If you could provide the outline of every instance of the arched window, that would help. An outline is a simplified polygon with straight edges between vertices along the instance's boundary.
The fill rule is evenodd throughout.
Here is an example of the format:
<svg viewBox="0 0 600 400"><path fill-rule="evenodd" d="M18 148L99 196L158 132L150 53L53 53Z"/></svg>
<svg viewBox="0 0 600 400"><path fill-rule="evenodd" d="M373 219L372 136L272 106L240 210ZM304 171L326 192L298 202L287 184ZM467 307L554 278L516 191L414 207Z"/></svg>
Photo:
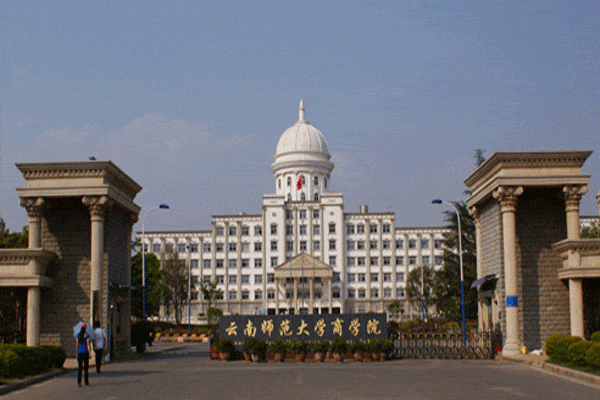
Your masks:
<svg viewBox="0 0 600 400"><path fill-rule="evenodd" d="M327 178L324 178L324 188L327 188L328 187L328 183Z"/></svg>
<svg viewBox="0 0 600 400"><path fill-rule="evenodd" d="M304 175L301 175L301 180L303 187L305 184L305 179Z"/></svg>
<svg viewBox="0 0 600 400"><path fill-rule="evenodd" d="M301 201L305 201L306 200L306 196L304 192L302 192L301 195Z"/></svg>
<svg viewBox="0 0 600 400"><path fill-rule="evenodd" d="M291 202L291 194L288 193L287 197L287 201L290 202Z"/></svg>
<svg viewBox="0 0 600 400"><path fill-rule="evenodd" d="M319 201L319 193L315 193L314 196L314 201Z"/></svg>
<svg viewBox="0 0 600 400"><path fill-rule="evenodd" d="M278 179L278 188L281 189L281 179Z"/></svg>
<svg viewBox="0 0 600 400"><path fill-rule="evenodd" d="M291 177L288 177L287 180L287 186L290 187L291 185Z"/></svg>
<svg viewBox="0 0 600 400"><path fill-rule="evenodd" d="M318 186L318 180L319 182L318 176L315 176L314 179L314 186Z"/></svg>

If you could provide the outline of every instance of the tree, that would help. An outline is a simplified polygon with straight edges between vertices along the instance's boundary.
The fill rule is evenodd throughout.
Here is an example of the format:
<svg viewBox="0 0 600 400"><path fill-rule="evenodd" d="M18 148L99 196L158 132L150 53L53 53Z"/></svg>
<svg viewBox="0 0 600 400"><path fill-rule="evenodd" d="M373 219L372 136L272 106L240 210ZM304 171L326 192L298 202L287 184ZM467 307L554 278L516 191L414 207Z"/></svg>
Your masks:
<svg viewBox="0 0 600 400"><path fill-rule="evenodd" d="M589 238L587 239L596 238L600 238L600 226L597 225L599 224L592 224L594 225L588 227L584 227L581 231L581 235L580 233L581 238Z"/></svg>
<svg viewBox="0 0 600 400"><path fill-rule="evenodd" d="M180 260L177 253L171 252L165 254L165 258L162 269L161 278L162 295L164 304L167 308L167 310L172 311L175 318L176 324L180 324L183 317L184 306L187 302L188 290L188 269L184 260Z"/></svg>
<svg viewBox="0 0 600 400"><path fill-rule="evenodd" d="M204 299L208 301L208 308L211 308L215 299L223 298L223 291L217 287L217 281L202 281L200 287L201 292L203 295Z"/></svg>
<svg viewBox="0 0 600 400"><path fill-rule="evenodd" d="M450 232L445 234L444 245L444 266L434 274L433 293L437 310L443 317L458 320L462 319L460 280L460 263L458 247L458 224L455 210L444 211L446 221ZM469 288L477 277L476 268L476 240L475 223L464 202L456 202L461 220L464 278L465 310L466 319L477 319L477 290Z"/></svg>
<svg viewBox="0 0 600 400"><path fill-rule="evenodd" d="M394 301L388 305L388 310L390 317L390 318L395 319L400 315L404 313L404 310L400 302L396 300L397 301Z"/></svg>
<svg viewBox="0 0 600 400"><path fill-rule="evenodd" d="M410 300L411 305L416 309L421 310L421 295L423 291L423 299L425 318L428 318L429 314L429 310L433 304L432 292L434 271L430 266L422 266L423 276L423 289L422 291L421 278L421 267L417 266L409 272L406 287L406 292Z"/></svg>
<svg viewBox="0 0 600 400"><path fill-rule="evenodd" d="M22 229L22 233L12 233L8 230L0 231L0 248L28 248L28 227L26 226Z"/></svg>
<svg viewBox="0 0 600 400"><path fill-rule="evenodd" d="M145 260L146 284L146 316L154 316L158 315L160 307L161 291L161 277L160 262L156 255L145 253ZM142 255L140 251L132 258L131 277L131 284L135 288L132 292L132 307L131 311L133 316L141 319L143 315L142 265Z"/></svg>

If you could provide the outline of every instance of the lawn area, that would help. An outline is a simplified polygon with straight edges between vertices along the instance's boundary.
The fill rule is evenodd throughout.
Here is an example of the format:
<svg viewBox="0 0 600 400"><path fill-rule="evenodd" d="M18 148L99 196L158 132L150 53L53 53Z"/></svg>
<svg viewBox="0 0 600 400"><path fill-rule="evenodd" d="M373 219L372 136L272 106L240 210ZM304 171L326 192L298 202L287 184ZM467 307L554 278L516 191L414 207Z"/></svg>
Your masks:
<svg viewBox="0 0 600 400"><path fill-rule="evenodd" d="M596 375L600 377L600 369L590 366L585 366L570 362L567 362L549 359L547 362L556 365L571 369L578 371Z"/></svg>

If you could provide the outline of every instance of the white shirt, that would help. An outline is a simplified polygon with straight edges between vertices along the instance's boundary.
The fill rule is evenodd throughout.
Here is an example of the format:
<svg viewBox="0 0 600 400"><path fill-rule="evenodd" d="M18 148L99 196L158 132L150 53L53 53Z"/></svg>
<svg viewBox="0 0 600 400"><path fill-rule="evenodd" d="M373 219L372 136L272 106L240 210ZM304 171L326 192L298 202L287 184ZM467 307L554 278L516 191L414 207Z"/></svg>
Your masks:
<svg viewBox="0 0 600 400"><path fill-rule="evenodd" d="M100 327L95 329L94 349L98 350L99 349L103 349L104 347L104 342L106 338L106 334L104 330Z"/></svg>

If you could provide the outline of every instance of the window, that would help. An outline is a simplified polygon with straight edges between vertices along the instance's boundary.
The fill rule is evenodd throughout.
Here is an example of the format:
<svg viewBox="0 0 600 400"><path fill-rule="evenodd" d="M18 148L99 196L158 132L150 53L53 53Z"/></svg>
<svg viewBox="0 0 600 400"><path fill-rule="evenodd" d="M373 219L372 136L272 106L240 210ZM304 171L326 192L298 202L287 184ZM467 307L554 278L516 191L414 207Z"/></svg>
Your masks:
<svg viewBox="0 0 600 400"><path fill-rule="evenodd" d="M349 250L354 250L356 247L356 242L352 240L348 240L347 243L346 249Z"/></svg>
<svg viewBox="0 0 600 400"><path fill-rule="evenodd" d="M364 234L365 232L365 226L362 224L360 224L356 226L356 233L360 234Z"/></svg>
<svg viewBox="0 0 600 400"><path fill-rule="evenodd" d="M366 274L364 273L358 273L357 276L357 281L360 282L365 282L366 280Z"/></svg>
<svg viewBox="0 0 600 400"><path fill-rule="evenodd" d="M379 296L379 289L377 288L371 288L371 298L378 298Z"/></svg>
<svg viewBox="0 0 600 400"><path fill-rule="evenodd" d="M404 296L404 289L402 289L398 288L397 290L396 288L396 297L399 298L403 298Z"/></svg>
<svg viewBox="0 0 600 400"><path fill-rule="evenodd" d="M224 243L216 243L215 248L216 252L223 252L224 245L222 244Z"/></svg>
<svg viewBox="0 0 600 400"><path fill-rule="evenodd" d="M422 239L421 242L421 248L425 249L429 248L429 240L427 239Z"/></svg>
<svg viewBox="0 0 600 400"><path fill-rule="evenodd" d="M293 225L286 225L286 235L293 235L294 232Z"/></svg>
<svg viewBox="0 0 600 400"><path fill-rule="evenodd" d="M441 265L443 264L443 260L441 256L435 256L434 259L435 265Z"/></svg>
<svg viewBox="0 0 600 400"><path fill-rule="evenodd" d="M228 248L230 253L231 252L235 252L237 247L237 244L235 243L229 243Z"/></svg>
<svg viewBox="0 0 600 400"><path fill-rule="evenodd" d="M301 195L301 201L305 201L306 200L306 196L304 192L302 192Z"/></svg>
<svg viewBox="0 0 600 400"><path fill-rule="evenodd" d="M177 245L177 252L182 253L186 251L186 245L181 243Z"/></svg>
<svg viewBox="0 0 600 400"><path fill-rule="evenodd" d="M190 252L197 253L198 251L198 244L196 243L194 243L190 245Z"/></svg>
<svg viewBox="0 0 600 400"><path fill-rule="evenodd" d="M237 282L237 276L235 275L232 275L228 276L228 283L231 284L236 284Z"/></svg>
<svg viewBox="0 0 600 400"><path fill-rule="evenodd" d="M281 179L278 179L278 187L280 190L281 186Z"/></svg>
<svg viewBox="0 0 600 400"><path fill-rule="evenodd" d="M224 261L221 259L217 259L216 262L216 268L223 268L224 266Z"/></svg>
<svg viewBox="0 0 600 400"><path fill-rule="evenodd" d="M254 300L262 300L262 291L260 290L256 290L254 293Z"/></svg>
<svg viewBox="0 0 600 400"><path fill-rule="evenodd" d="M254 283L257 284L261 284L263 280L262 277L264 276L256 274L258 275L254 275Z"/></svg>
<svg viewBox="0 0 600 400"><path fill-rule="evenodd" d="M390 233L391 229L391 228L390 224L386 223L382 225L382 232L385 233Z"/></svg>
<svg viewBox="0 0 600 400"><path fill-rule="evenodd" d="M378 232L378 228L377 224L370 224L369 227L369 232L372 233L376 233Z"/></svg>
<svg viewBox="0 0 600 400"><path fill-rule="evenodd" d="M404 274L403 272L399 272L398 274L397 272L397 282L404 282Z"/></svg>
<svg viewBox="0 0 600 400"><path fill-rule="evenodd" d="M349 273L348 272L346 281L349 282L355 282L356 280L356 275L353 273Z"/></svg>
<svg viewBox="0 0 600 400"><path fill-rule="evenodd" d="M254 259L254 267L257 268L262 268L262 259Z"/></svg>
<svg viewBox="0 0 600 400"><path fill-rule="evenodd" d="M287 186L290 187L291 185L291 177L288 177L287 180Z"/></svg>
<svg viewBox="0 0 600 400"><path fill-rule="evenodd" d="M299 212L299 219L306 219L307 215L307 210L305 209L300 209Z"/></svg>
<svg viewBox="0 0 600 400"><path fill-rule="evenodd" d="M355 232L355 226L350 224L349 224L345 227L347 228L346 231L347 234L354 234Z"/></svg>
<svg viewBox="0 0 600 400"><path fill-rule="evenodd" d="M370 249L372 250L376 250L378 247L378 242L376 241L370 241Z"/></svg>
<svg viewBox="0 0 600 400"><path fill-rule="evenodd" d="M383 265L391 265L391 257L383 257Z"/></svg>
<svg viewBox="0 0 600 400"><path fill-rule="evenodd" d="M317 186L318 184L318 176L314 176L313 182L314 186Z"/></svg>
<svg viewBox="0 0 600 400"><path fill-rule="evenodd" d="M273 273L269 273L268 275L267 273L267 283L273 283L275 282L275 278Z"/></svg>
<svg viewBox="0 0 600 400"><path fill-rule="evenodd" d="M315 251L319 251L320 249L320 241L316 240L314 241L313 242L313 250Z"/></svg>
<svg viewBox="0 0 600 400"><path fill-rule="evenodd" d="M271 251L276 251L277 249L277 241L273 240L272 242L271 240L271 245L270 247Z"/></svg>
<svg viewBox="0 0 600 400"><path fill-rule="evenodd" d="M318 225L313 225L313 234L315 235L319 235L320 233L320 225L316 224Z"/></svg>
<svg viewBox="0 0 600 400"><path fill-rule="evenodd" d="M379 258L377 257L370 257L370 264L371 266L375 266L379 264Z"/></svg>
<svg viewBox="0 0 600 400"><path fill-rule="evenodd" d="M299 234L302 235L306 235L307 231L307 225L306 225L302 224L304 225L299 225Z"/></svg>
<svg viewBox="0 0 600 400"><path fill-rule="evenodd" d="M161 245L159 244L153 244L153 252L156 253L160 253L161 247Z"/></svg>
<svg viewBox="0 0 600 400"><path fill-rule="evenodd" d="M262 235L262 226L258 225L254 226L254 234L255 236L259 236Z"/></svg>
<svg viewBox="0 0 600 400"><path fill-rule="evenodd" d="M383 276L383 281L386 282L391 282L392 280L392 274L388 272L389 273L384 273Z"/></svg>
<svg viewBox="0 0 600 400"><path fill-rule="evenodd" d="M276 235L277 233L277 224L271 224L270 227L270 232L272 235Z"/></svg>
<svg viewBox="0 0 600 400"><path fill-rule="evenodd" d="M371 282L378 282L379 278L378 280L379 276L378 273L372 273L371 272L370 277Z"/></svg>
<svg viewBox="0 0 600 400"><path fill-rule="evenodd" d="M402 256L397 256L396 259L396 265L403 265L404 263L404 257Z"/></svg>
<svg viewBox="0 0 600 400"><path fill-rule="evenodd" d="M339 299L341 294L340 291L340 289L336 287L332 289L332 298L337 299Z"/></svg>
<svg viewBox="0 0 600 400"><path fill-rule="evenodd" d="M231 300L236 300L237 298L237 292L235 291L229 291L228 294L228 299Z"/></svg>
<svg viewBox="0 0 600 400"><path fill-rule="evenodd" d="M276 267L278 264L278 257L271 257L271 267Z"/></svg>
<svg viewBox="0 0 600 400"><path fill-rule="evenodd" d="M389 240L384 240L382 243L383 250L384 249L389 249L391 248L391 244Z"/></svg>
<svg viewBox="0 0 600 400"><path fill-rule="evenodd" d="M241 268L248 268L249 266L249 259L242 259L241 262Z"/></svg>
<svg viewBox="0 0 600 400"><path fill-rule="evenodd" d="M195 260L190 260L190 268L195 269L197 269L199 265L197 259L193 259Z"/></svg>
<svg viewBox="0 0 600 400"><path fill-rule="evenodd" d="M307 241L300 241L299 244L299 251L307 251Z"/></svg>
<svg viewBox="0 0 600 400"><path fill-rule="evenodd" d="M392 296L392 289L390 288L384 288L383 293L383 297L386 298L391 298Z"/></svg>
<svg viewBox="0 0 600 400"><path fill-rule="evenodd" d="M364 266L365 264L365 257L357 257L357 265L360 266Z"/></svg>
<svg viewBox="0 0 600 400"><path fill-rule="evenodd" d="M324 183L324 187L327 188L328 184L328 182L327 178L323 178Z"/></svg>
<svg viewBox="0 0 600 400"><path fill-rule="evenodd" d="M357 248L358 250L362 250L365 249L365 241L361 240L357 241Z"/></svg>
<svg viewBox="0 0 600 400"><path fill-rule="evenodd" d="M207 283L211 282L211 277L209 276L204 276L202 280L203 280L203 282Z"/></svg>
<svg viewBox="0 0 600 400"><path fill-rule="evenodd" d="M409 265L415 265L417 262L417 257L415 256L410 256L409 259Z"/></svg>
<svg viewBox="0 0 600 400"><path fill-rule="evenodd" d="M292 220L293 218L293 211L289 209L286 209L285 212L285 219L288 220Z"/></svg>
<svg viewBox="0 0 600 400"><path fill-rule="evenodd" d="M229 226L228 232L229 236L235 236L237 234L237 230L236 226Z"/></svg>
<svg viewBox="0 0 600 400"><path fill-rule="evenodd" d="M318 219L320 214L319 209L314 209L313 212L313 217L314 219Z"/></svg>
<svg viewBox="0 0 600 400"><path fill-rule="evenodd" d="M286 251L293 251L294 247L294 242L292 241L286 241Z"/></svg>
<svg viewBox="0 0 600 400"><path fill-rule="evenodd" d="M275 297L275 291L271 289L269 291L268 289L267 295L267 299L274 299Z"/></svg>
<svg viewBox="0 0 600 400"><path fill-rule="evenodd" d="M329 250L335 250L336 248L336 240L329 240Z"/></svg>
<svg viewBox="0 0 600 400"><path fill-rule="evenodd" d="M336 265L336 256L330 256L329 259L329 265L334 266Z"/></svg>
<svg viewBox="0 0 600 400"><path fill-rule="evenodd" d="M254 242L254 251L258 252L262 251L262 242Z"/></svg>
<svg viewBox="0 0 600 400"><path fill-rule="evenodd" d="M354 257L347 257L347 263L346 263L348 267L350 267L355 266L356 260Z"/></svg>
<svg viewBox="0 0 600 400"><path fill-rule="evenodd" d="M210 259L207 259L203 260L203 268L206 269L210 269L211 267L211 261Z"/></svg>
<svg viewBox="0 0 600 400"><path fill-rule="evenodd" d="M430 257L428 256L422 256L422 264L425 265L429 265L430 263Z"/></svg>
<svg viewBox="0 0 600 400"><path fill-rule="evenodd" d="M334 223L330 223L329 226L329 232L330 234L335 233L336 229L336 224Z"/></svg>
<svg viewBox="0 0 600 400"><path fill-rule="evenodd" d="M246 284L250 283L250 276L248 275L242 275L241 278L241 282L242 284Z"/></svg>
<svg viewBox="0 0 600 400"><path fill-rule="evenodd" d="M220 226L216 226L218 227L215 227L215 236L223 236L224 234L224 228Z"/></svg>
<svg viewBox="0 0 600 400"><path fill-rule="evenodd" d="M415 249L416 247L416 240L412 239L411 238L408 242L408 248L411 249Z"/></svg>
<svg viewBox="0 0 600 400"><path fill-rule="evenodd" d="M332 281L334 283L340 282L340 274L337 272L333 272Z"/></svg>
<svg viewBox="0 0 600 400"><path fill-rule="evenodd" d="M402 245L404 244L403 240L397 240L396 243L396 249L403 249L404 246Z"/></svg>
<svg viewBox="0 0 600 400"><path fill-rule="evenodd" d="M217 275L216 278L216 282L219 284L223 284L224 282L224 276L222 275Z"/></svg>
<svg viewBox="0 0 600 400"><path fill-rule="evenodd" d="M314 195L314 201L319 201L319 195L320 194L316 193Z"/></svg>
<svg viewBox="0 0 600 400"><path fill-rule="evenodd" d="M243 290L241 294L241 299L244 300L248 300L249 298L249 291L247 290Z"/></svg>
<svg viewBox="0 0 600 400"><path fill-rule="evenodd" d="M204 243L203 246L203 252L208 253L206 252L211 252L211 244L209 243Z"/></svg>
<svg viewBox="0 0 600 400"><path fill-rule="evenodd" d="M348 299L352 299L355 298L355 289L349 288L347 292L347 295Z"/></svg>
<svg viewBox="0 0 600 400"><path fill-rule="evenodd" d="M249 227L247 226L242 226L241 229L241 236L248 236L249 234Z"/></svg>
<svg viewBox="0 0 600 400"><path fill-rule="evenodd" d="M228 262L228 267L231 268L237 268L237 260L235 259L229 259Z"/></svg>
<svg viewBox="0 0 600 400"><path fill-rule="evenodd" d="M366 290L364 288L360 288L358 291L358 298L365 298L366 296Z"/></svg>
<svg viewBox="0 0 600 400"><path fill-rule="evenodd" d="M441 240L437 240L437 238L434 242L434 247L435 249L439 249L442 247L442 243Z"/></svg>

